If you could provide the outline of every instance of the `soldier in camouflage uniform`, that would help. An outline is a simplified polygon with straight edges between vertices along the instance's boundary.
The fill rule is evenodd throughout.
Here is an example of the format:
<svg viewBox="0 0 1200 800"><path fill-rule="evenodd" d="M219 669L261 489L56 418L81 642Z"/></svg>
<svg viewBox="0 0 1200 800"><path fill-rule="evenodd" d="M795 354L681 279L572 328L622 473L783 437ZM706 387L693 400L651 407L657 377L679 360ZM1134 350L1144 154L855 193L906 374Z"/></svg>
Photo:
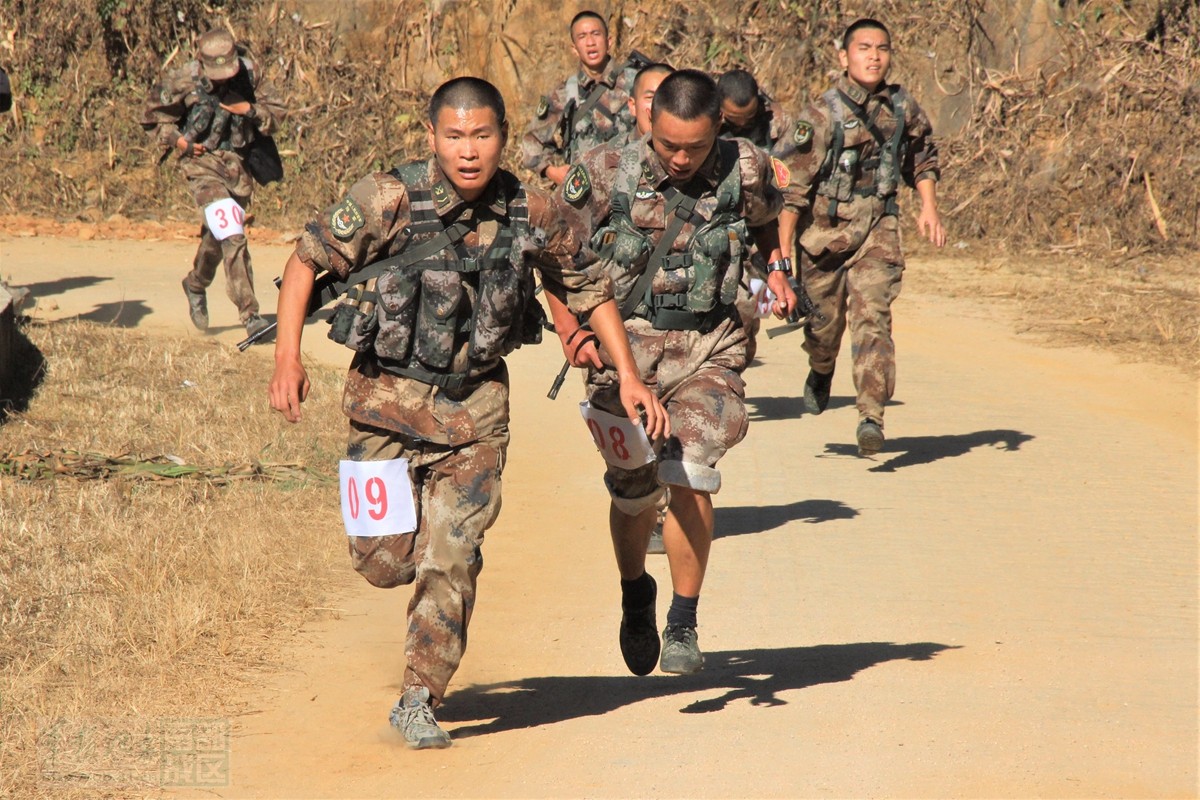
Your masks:
<svg viewBox="0 0 1200 800"><path fill-rule="evenodd" d="M593 280L574 269L575 262L589 260L584 246L546 195L526 188L499 165L507 135L503 100L493 85L475 78L458 78L441 86L430 101L428 129L433 158L362 178L343 200L309 223L285 270L280 293L275 371L270 384L271 405L294 423L310 386L299 356L303 323L318 271L334 273L349 293L335 312L331 335L356 350L344 390L343 409L350 419L348 459L368 467L398 466L411 479L415 527L349 535L349 550L355 568L373 585L388 588L413 582L405 650L404 691L390 718L412 748L442 748L452 742L433 716L463 655L482 562L481 545L500 508L501 474L508 444L509 377L502 357L522 343L540 339L540 308L533 296L535 266L546 290L586 317L619 366L620 397L615 406L633 421L643 412L647 434L658 438L670 431L662 405L641 382L607 280Z"/></svg>
<svg viewBox="0 0 1200 800"><path fill-rule="evenodd" d="M794 121L778 104L762 91L752 74L745 70L735 69L724 73L718 80L718 87L721 93L722 123L720 134L721 138L744 138L769 152L779 140L793 131Z"/></svg>
<svg viewBox="0 0 1200 800"><path fill-rule="evenodd" d="M611 497L610 526L622 587L621 652L633 674L646 675L657 665L665 672L684 674L699 671L703 663L696 636L696 612L713 534L712 494L720 490L721 476L715 464L748 430L741 373L747 366L747 333L734 306L747 237L751 230L773 255L779 255L775 219L782 205L769 155L745 141L718 141L719 99L714 81L702 72L683 70L664 79L653 99L651 135L622 149L612 170L612 153L597 153L571 169L563 185L563 197L579 214L573 224L589 234L600 259L593 267L611 276L642 379L659 394L672 420L672 433L648 465L629 468L609 463L604 480ZM664 486L670 486L670 513L663 531L672 576L673 596L661 643L656 624L656 585L645 569L646 548ZM612 370L591 365L586 392L592 407L612 412L617 409ZM797 301L778 265L769 280L780 298L775 313L786 316Z"/></svg>
<svg viewBox="0 0 1200 800"><path fill-rule="evenodd" d="M253 180L244 162L258 140L275 132L286 108L264 77L255 60L235 43L230 32L216 28L199 38L197 59L166 75L150 92L142 122L143 127L155 133L159 145L179 151L179 167L200 209L232 197L244 215L250 204ZM224 262L227 294L239 310L239 319L250 335L268 326L259 314L246 235L239 233L218 240L202 213L200 241L191 272L182 280L193 324L202 331L208 328L206 288L212 283L218 265ZM239 212L223 207L215 211L218 221L244 223L227 217Z"/></svg>
<svg viewBox="0 0 1200 800"><path fill-rule="evenodd" d="M569 28L573 49L579 59L579 69L540 101L533 120L528 127L522 141L522 166L560 185L569 167L590 149L629 132L635 124L628 104L637 70L646 61L635 54L627 61L619 62L610 55L607 22L593 11L582 11L574 17Z"/></svg>
<svg viewBox="0 0 1200 800"><path fill-rule="evenodd" d="M785 209L780 218L780 237L785 254L790 252L801 215L808 220L798 239L801 278L810 297L825 317L822 325L806 324L805 333L810 369L805 385L804 403L809 413L819 414L827 407L833 373L843 333L849 323L859 423L855 433L861 455L871 455L882 449L884 404L894 395L895 363L890 307L900 291L904 266L896 195L900 179L914 187L922 200L917 229L939 248L947 238L937 208L938 155L929 119L901 86L885 83L891 56L891 36L880 22L863 18L847 28L838 54L845 73L831 90L802 113L791 136L781 141L774 152L790 169L784 192Z"/></svg>

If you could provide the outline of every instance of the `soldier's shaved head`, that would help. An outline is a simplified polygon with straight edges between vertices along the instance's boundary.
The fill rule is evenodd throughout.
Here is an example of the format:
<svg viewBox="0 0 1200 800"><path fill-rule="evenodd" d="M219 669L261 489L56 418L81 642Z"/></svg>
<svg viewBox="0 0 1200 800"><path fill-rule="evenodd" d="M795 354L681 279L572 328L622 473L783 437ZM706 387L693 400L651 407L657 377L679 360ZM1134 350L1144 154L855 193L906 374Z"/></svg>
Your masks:
<svg viewBox="0 0 1200 800"><path fill-rule="evenodd" d="M494 85L483 79L472 77L458 77L444 83L434 92L429 104L428 115L430 125L435 127L441 110L448 108L458 110L491 109L495 114L497 124L503 126L506 122L506 112L503 97Z"/></svg>
<svg viewBox="0 0 1200 800"><path fill-rule="evenodd" d="M639 93L644 77L651 75L671 75L675 70L673 67L665 63L652 63L643 67L636 73L634 83L634 92L635 96Z"/></svg>
<svg viewBox="0 0 1200 800"><path fill-rule="evenodd" d="M593 19L599 22L606 35L608 34L608 29L606 20L599 13L589 10L584 10L575 15L572 19L569 26L569 32L573 34L576 24L585 19Z"/></svg>
<svg viewBox="0 0 1200 800"><path fill-rule="evenodd" d="M872 18L860 18L847 27L841 41L841 49L846 51L853 39L854 34L861 30L871 29L881 31L887 38L890 43L891 38L890 33L885 25L881 22Z"/></svg>
<svg viewBox="0 0 1200 800"><path fill-rule="evenodd" d="M747 106L758 98L759 92L759 86L752 74L745 70L735 69L725 73L719 78L717 85L723 99L739 107Z"/></svg>
<svg viewBox="0 0 1200 800"><path fill-rule="evenodd" d="M692 69L684 69L672 73L660 84L654 98L650 117L656 122L661 113L666 112L681 120L689 121L707 117L718 125L721 118L721 97L715 81L706 73Z"/></svg>

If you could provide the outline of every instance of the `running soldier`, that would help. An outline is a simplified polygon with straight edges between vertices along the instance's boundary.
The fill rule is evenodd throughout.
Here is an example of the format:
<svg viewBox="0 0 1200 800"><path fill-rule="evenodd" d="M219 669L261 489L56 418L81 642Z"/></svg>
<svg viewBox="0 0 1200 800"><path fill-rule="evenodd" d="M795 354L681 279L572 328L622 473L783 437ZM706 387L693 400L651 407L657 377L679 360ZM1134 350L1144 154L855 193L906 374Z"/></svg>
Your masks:
<svg viewBox="0 0 1200 800"><path fill-rule="evenodd" d="M227 295L238 308L239 318L249 335L257 333L269 325L259 314L247 241L244 233L254 180L265 183L282 178L282 166L270 135L276 130L285 110L280 98L265 80L257 63L227 30L217 29L204 33L198 40L197 59L168 74L151 90L141 125L154 133L160 146L178 150L180 169L202 214L200 241L192 268L182 281L192 324L202 332L209 324L206 290L214 279L218 264L224 263Z"/></svg>
<svg viewBox="0 0 1200 800"><path fill-rule="evenodd" d="M713 535L712 495L721 489L720 457L745 436L748 424L741 373L746 367L748 339L735 305L747 236L752 233L775 260L769 281L778 298L773 312L785 317L797 303L778 257L776 217L782 205L769 155L747 142L718 140L720 101L714 80L699 71L683 70L665 77L653 98L650 136L621 150L616 170L582 162L572 167L563 185L563 198L580 213L575 225L591 236L601 261L591 267L611 276L641 377L662 400L672 421L673 434L650 453L644 444L635 458L631 434L603 424L592 429L607 463L605 483L611 497L610 526L622 588L620 646L627 667L636 675L647 675L657 664L664 672L688 675L704 665L697 638L697 608ZM645 571L646 547L665 485L670 487L670 512L663 530L674 594L661 640L656 625L656 581ZM588 368L589 413L619 415L613 372L601 348L602 369Z"/></svg>
<svg viewBox="0 0 1200 800"><path fill-rule="evenodd" d="M793 130L794 120L773 100L761 90L753 75L743 69L735 69L722 74L717 84L721 94L722 123L720 134L722 138L745 138L764 150L771 151L777 142Z"/></svg>
<svg viewBox="0 0 1200 800"><path fill-rule="evenodd" d="M637 70L648 61L636 53L622 63L611 57L607 22L594 11L582 11L574 17L569 27L572 47L579 60L579 69L540 101L533 120L528 127L522 141L522 166L547 179L555 185L561 184L571 164L590 149L627 133L634 128L634 119L628 104Z"/></svg>
<svg viewBox="0 0 1200 800"><path fill-rule="evenodd" d="M937 207L938 155L930 122L915 100L899 85L885 83L891 61L891 37L884 24L872 19L860 19L846 29L838 54L844 74L822 98L804 111L790 136L779 143L774 153L790 167L790 183L784 188L785 208L779 219L782 251L790 255L802 214L811 220L800 233L798 245L801 279L824 321L805 325L805 345L811 369L805 382L804 403L809 414L821 414L828 405L834 369L844 330L849 324L858 415L856 435L860 455L873 455L882 448L884 407L895 391L895 362L891 308L900 291L903 268L897 191L900 179L915 189L922 200L917 229L939 248L947 238Z"/></svg>
<svg viewBox="0 0 1200 800"><path fill-rule="evenodd" d="M504 100L491 84L476 78L457 78L442 85L431 98L427 126L432 159L369 175L353 185L345 198L309 223L286 267L280 292L275 367L269 390L272 406L295 423L310 386L300 358L302 328L318 273L334 273L348 293L335 313L330 336L356 350L346 382L343 407L351 422L346 461L342 462L343 513L353 565L372 585L386 588L415 583L408 611L403 692L389 719L415 749L448 747L452 741L433 716L465 651L482 561L481 545L500 508L501 474L509 441L507 352L540 338L540 307L533 295L535 266L547 291L585 317L617 365L620 397L613 406L636 427L639 413L645 414L645 433L655 439L670 432L662 405L639 379L608 280L591 280L572 267L590 256L550 199L499 168L507 133Z"/></svg>

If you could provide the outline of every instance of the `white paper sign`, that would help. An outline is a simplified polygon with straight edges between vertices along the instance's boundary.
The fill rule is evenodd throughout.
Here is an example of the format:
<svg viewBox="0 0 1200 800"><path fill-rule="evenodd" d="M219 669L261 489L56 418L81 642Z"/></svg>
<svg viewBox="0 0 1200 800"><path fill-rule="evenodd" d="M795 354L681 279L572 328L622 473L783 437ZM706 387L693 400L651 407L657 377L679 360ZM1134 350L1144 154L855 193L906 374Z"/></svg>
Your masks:
<svg viewBox="0 0 1200 800"><path fill-rule="evenodd" d="M614 415L592 407L588 401L582 401L580 405L580 410L595 443L605 460L612 465L628 469L633 469L653 461L655 456L644 428L630 421L627 417Z"/></svg>
<svg viewBox="0 0 1200 800"><path fill-rule="evenodd" d="M416 513L407 459L395 459L384 461L362 461L340 460L339 475L342 514L347 536L373 537L412 532L417 528Z"/></svg>
<svg viewBox="0 0 1200 800"><path fill-rule="evenodd" d="M207 226L217 240L222 240L244 232L244 211L233 198L225 198L207 205L204 210Z"/></svg>
<svg viewBox="0 0 1200 800"><path fill-rule="evenodd" d="M750 281L750 291L755 300L756 306L756 315L760 318L766 318L771 316L775 297L764 281L753 277Z"/></svg>

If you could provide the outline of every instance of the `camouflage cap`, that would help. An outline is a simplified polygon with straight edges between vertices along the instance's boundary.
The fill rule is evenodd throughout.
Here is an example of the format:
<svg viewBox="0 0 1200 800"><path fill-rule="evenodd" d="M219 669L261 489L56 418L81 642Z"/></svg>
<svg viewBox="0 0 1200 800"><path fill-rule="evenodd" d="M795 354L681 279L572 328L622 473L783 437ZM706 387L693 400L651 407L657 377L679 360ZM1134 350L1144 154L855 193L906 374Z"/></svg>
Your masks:
<svg viewBox="0 0 1200 800"><path fill-rule="evenodd" d="M215 29L205 33L199 38L198 45L199 58L205 75L211 80L226 80L236 75L240 67L238 55L233 36L227 30Z"/></svg>

